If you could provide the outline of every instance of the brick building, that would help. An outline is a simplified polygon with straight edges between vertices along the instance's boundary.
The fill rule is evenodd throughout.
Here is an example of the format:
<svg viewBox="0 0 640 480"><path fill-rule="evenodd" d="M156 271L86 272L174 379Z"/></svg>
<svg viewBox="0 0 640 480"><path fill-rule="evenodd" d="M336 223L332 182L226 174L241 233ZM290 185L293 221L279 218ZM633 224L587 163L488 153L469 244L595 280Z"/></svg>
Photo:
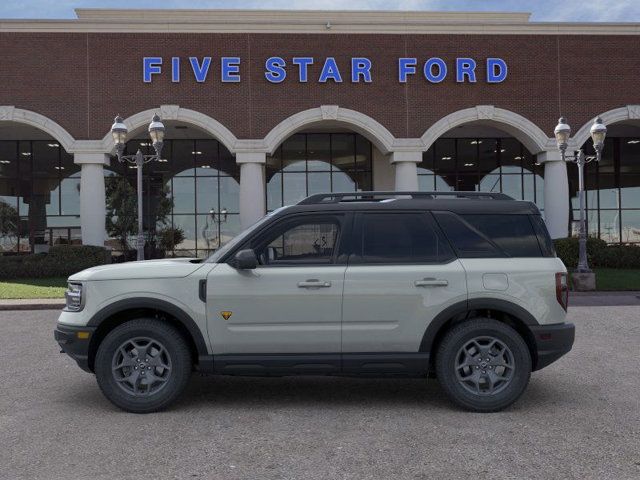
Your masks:
<svg viewBox="0 0 640 480"><path fill-rule="evenodd" d="M161 228L178 227L186 234L175 254L204 255L267 212L316 192L368 190L461 190L500 191L538 204L554 238L570 235L578 216L576 167L562 162L552 135L559 116L564 115L573 128L571 149L590 148L589 128L598 114L609 128L602 161L586 168L588 231L612 243L640 243L640 24L530 23L528 14L488 13L129 10L78 10L74 20L0 20L0 251L39 251L57 243L114 244L104 227L111 184L124 181L135 185L135 169L116 161L110 127L116 114L121 114L130 131L127 151L151 151L145 127L156 112L168 127L162 161L148 164L144 168L145 227L152 238ZM155 214L163 198L171 199L170 213L159 220Z"/></svg>

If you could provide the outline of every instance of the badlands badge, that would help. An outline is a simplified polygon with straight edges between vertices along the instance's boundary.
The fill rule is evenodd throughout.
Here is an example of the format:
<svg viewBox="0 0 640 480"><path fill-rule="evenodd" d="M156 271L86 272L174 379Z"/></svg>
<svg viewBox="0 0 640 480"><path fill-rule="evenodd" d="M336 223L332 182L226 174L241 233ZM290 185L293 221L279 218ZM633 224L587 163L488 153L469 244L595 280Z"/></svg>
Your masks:
<svg viewBox="0 0 640 480"><path fill-rule="evenodd" d="M220 313L224 320L228 320L231 317L232 313L231 311L221 311Z"/></svg>

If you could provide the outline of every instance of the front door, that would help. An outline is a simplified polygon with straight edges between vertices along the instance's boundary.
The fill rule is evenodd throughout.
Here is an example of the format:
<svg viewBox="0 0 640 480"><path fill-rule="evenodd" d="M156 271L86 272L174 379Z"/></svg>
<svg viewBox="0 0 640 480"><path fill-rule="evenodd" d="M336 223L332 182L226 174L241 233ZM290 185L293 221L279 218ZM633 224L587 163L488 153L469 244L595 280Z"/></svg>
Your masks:
<svg viewBox="0 0 640 480"><path fill-rule="evenodd" d="M298 214L285 217L242 248L253 248L259 260L259 266L253 270L237 270L226 264L217 264L207 276L207 303L208 331L215 354L340 354L342 291L346 266L338 260L339 247L347 216L340 214Z"/></svg>

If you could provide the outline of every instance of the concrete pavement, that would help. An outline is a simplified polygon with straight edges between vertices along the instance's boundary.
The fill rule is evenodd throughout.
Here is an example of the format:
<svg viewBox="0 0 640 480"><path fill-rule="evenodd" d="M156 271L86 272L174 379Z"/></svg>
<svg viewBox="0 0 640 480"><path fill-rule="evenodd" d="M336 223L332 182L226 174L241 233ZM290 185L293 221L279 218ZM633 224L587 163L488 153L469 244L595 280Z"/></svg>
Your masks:
<svg viewBox="0 0 640 480"><path fill-rule="evenodd" d="M544 370L533 374L528 390L510 410L494 414L473 414L456 409L444 396L435 380L380 380L328 378L206 378L194 376L184 397L167 412L147 415L124 414L103 398L92 375L82 372L67 356L59 354L52 336L57 311L0 312L0 479L204 478L209 479L340 479L523 478L640 479L640 311L639 307L570 307L569 318L577 324L576 346L569 355Z"/></svg>

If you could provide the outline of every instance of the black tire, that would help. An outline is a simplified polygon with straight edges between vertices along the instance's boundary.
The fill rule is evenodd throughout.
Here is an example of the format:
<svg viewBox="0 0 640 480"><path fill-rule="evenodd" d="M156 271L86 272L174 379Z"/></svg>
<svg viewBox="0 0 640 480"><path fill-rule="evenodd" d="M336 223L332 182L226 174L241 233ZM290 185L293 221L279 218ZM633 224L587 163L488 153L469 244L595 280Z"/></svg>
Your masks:
<svg viewBox="0 0 640 480"><path fill-rule="evenodd" d="M456 325L447 332L438 347L435 360L437 379L450 399L463 408L479 412L492 412L499 411L511 405L522 395L529 381L532 365L530 352L527 345L518 332L509 326L493 319L475 318ZM474 345L485 347L493 345L490 355L469 355L468 352L479 351ZM502 350L506 354L495 353L501 345L507 348ZM468 365L472 359L475 363L467 368L458 365ZM504 365L511 363L513 368L507 368L498 364ZM491 373L496 373L489 382L488 378ZM498 371L503 372L501 377L497 375ZM480 343L473 344L478 338ZM498 340L492 344L491 339Z"/></svg>
<svg viewBox="0 0 640 480"><path fill-rule="evenodd" d="M95 371L98 384L106 398L119 408L132 413L149 413L163 409L173 402L183 391L187 385L192 369L192 361L187 343L178 330L163 321L145 318L128 321L112 330L103 340L99 346L95 360ZM138 350L134 349L129 352L126 362L132 366L120 368L117 373L113 373L115 362L120 361L120 365L125 364L124 355L120 347L126 344L125 351L130 344L132 349L134 344L142 344L142 352L146 352L144 344L151 346L147 349L151 354L143 353L142 363L135 363L138 359ZM120 382L115 378L124 371L130 375L135 373L138 381L130 382L128 375L123 375ZM156 368L151 362L155 359L154 354L163 359L155 362L163 362L167 367L160 366ZM143 365L146 357L149 366L138 369L138 365ZM159 379L151 383L145 384L150 378ZM133 389L143 390L134 394Z"/></svg>

